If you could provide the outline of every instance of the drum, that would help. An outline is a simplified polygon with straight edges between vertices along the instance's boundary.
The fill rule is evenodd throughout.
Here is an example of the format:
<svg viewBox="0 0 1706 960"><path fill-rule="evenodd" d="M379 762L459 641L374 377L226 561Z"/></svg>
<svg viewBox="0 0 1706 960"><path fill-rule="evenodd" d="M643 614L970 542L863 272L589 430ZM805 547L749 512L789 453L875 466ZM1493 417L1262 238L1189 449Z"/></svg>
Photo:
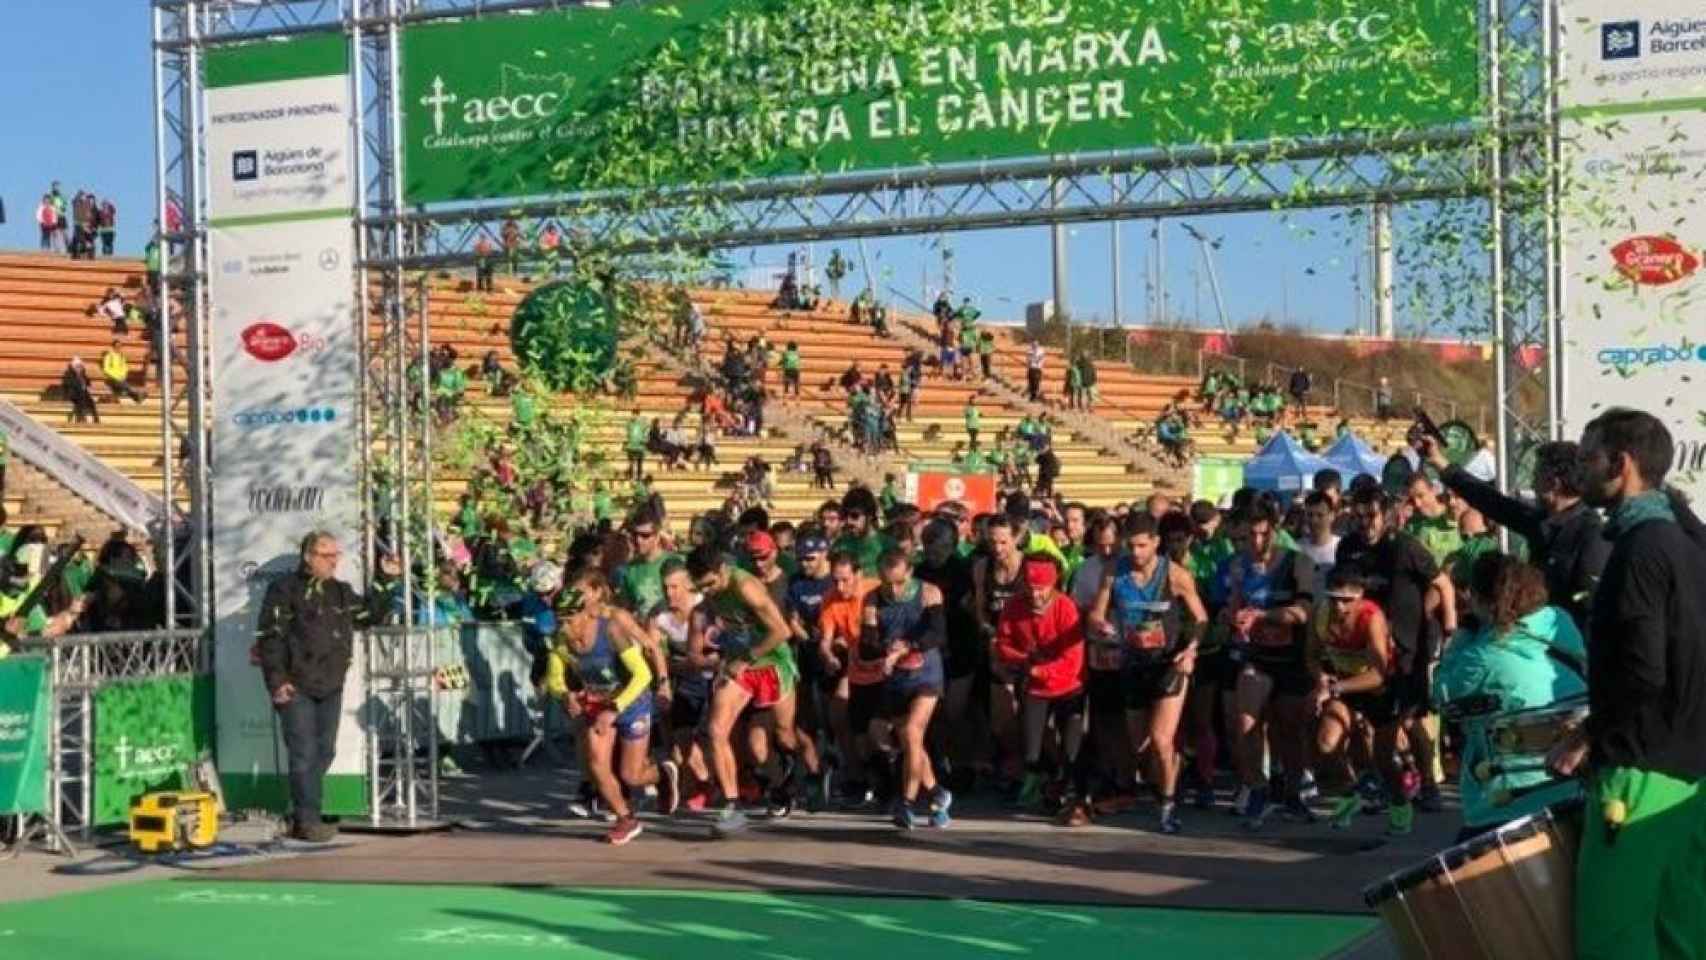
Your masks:
<svg viewBox="0 0 1706 960"><path fill-rule="evenodd" d="M1576 854L1580 831L1581 803L1561 805L1518 820L1435 855L1427 861L1364 890L1364 898L1387 925L1402 960L1570 960L1573 956L1573 896Z"/></svg>
<svg viewBox="0 0 1706 960"><path fill-rule="evenodd" d="M1567 735L1581 726L1589 712L1587 696L1563 699L1547 706L1516 711L1489 719L1487 729L1489 743L1495 757L1545 755Z"/></svg>

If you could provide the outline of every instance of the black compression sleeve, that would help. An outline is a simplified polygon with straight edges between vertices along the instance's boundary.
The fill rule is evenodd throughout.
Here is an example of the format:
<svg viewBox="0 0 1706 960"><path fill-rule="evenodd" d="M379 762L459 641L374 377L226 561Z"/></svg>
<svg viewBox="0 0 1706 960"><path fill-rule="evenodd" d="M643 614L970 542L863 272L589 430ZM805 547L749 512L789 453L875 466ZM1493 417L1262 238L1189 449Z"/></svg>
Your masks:
<svg viewBox="0 0 1706 960"><path fill-rule="evenodd" d="M918 650L925 652L942 648L946 640L946 616L944 607L940 604L923 608L926 626L924 631L918 638L915 645Z"/></svg>

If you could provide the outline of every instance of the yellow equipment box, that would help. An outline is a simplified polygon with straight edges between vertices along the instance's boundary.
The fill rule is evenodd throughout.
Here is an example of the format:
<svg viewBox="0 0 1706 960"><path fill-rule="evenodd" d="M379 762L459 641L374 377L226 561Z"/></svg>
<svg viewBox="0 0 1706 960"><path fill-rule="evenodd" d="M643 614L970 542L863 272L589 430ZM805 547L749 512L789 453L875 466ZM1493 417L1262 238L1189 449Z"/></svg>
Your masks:
<svg viewBox="0 0 1706 960"><path fill-rule="evenodd" d="M129 838L136 847L147 853L209 847L216 842L219 825L218 802L211 792L156 792L133 798L129 818Z"/></svg>

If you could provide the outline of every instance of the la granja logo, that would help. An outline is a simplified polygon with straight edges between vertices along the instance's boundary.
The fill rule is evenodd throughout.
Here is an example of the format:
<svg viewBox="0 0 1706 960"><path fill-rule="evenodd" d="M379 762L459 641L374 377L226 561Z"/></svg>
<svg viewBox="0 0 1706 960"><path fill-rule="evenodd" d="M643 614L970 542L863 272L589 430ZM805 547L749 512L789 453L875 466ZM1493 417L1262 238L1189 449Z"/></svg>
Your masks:
<svg viewBox="0 0 1706 960"><path fill-rule="evenodd" d="M276 362L286 358L296 351L298 345L296 337L287 329L273 322L262 320L244 329L240 336L245 350L252 356L264 362Z"/></svg>
<svg viewBox="0 0 1706 960"><path fill-rule="evenodd" d="M1693 274L1701 265L1701 257L1669 236L1644 235L1627 238L1611 248L1611 255L1619 273L1637 285L1650 286L1661 286L1681 280Z"/></svg>

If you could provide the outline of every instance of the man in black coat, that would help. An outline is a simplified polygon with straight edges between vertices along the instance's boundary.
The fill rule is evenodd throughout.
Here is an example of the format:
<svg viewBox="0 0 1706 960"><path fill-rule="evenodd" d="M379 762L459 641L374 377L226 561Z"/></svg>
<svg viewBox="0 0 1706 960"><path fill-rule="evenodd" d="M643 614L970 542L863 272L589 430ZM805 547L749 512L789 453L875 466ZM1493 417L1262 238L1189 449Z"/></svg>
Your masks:
<svg viewBox="0 0 1706 960"><path fill-rule="evenodd" d="M1706 797L1699 785L1706 772L1706 638L1706 532L1684 502L1663 487L1675 453L1669 432L1657 418L1641 411L1613 408L1587 424L1580 445L1583 499L1609 512L1604 535L1614 543L1591 607L1588 676L1590 711L1582 735L1566 738L1548 757L1549 767L1562 776L1588 770L1587 806L1577 864L1576 907L1577 957L1582 959L1695 957L1706 938L1706 921L1699 906L1706 897Z"/></svg>
<svg viewBox="0 0 1706 960"><path fill-rule="evenodd" d="M331 532L314 531L302 540L300 569L271 582L263 599L257 630L256 652L270 697L282 724L288 755L288 777L295 837L312 842L327 842L337 834L335 828L321 820L322 781L333 761L342 709L343 684L352 658L354 631L381 621L390 593L378 585L365 601L350 585L334 577L342 551ZM382 562L382 580L397 573L394 561Z"/></svg>
<svg viewBox="0 0 1706 960"><path fill-rule="evenodd" d="M1523 537L1528 543L1530 560L1544 571L1551 605L1566 610L1586 637L1593 594L1613 547L1603 535L1600 514L1584 502L1578 478L1579 450L1573 442L1550 442L1537 447L1533 482L1538 503L1532 504L1501 494L1495 486L1450 463L1439 444L1431 437L1422 437L1423 455L1437 469L1444 485L1487 518Z"/></svg>

